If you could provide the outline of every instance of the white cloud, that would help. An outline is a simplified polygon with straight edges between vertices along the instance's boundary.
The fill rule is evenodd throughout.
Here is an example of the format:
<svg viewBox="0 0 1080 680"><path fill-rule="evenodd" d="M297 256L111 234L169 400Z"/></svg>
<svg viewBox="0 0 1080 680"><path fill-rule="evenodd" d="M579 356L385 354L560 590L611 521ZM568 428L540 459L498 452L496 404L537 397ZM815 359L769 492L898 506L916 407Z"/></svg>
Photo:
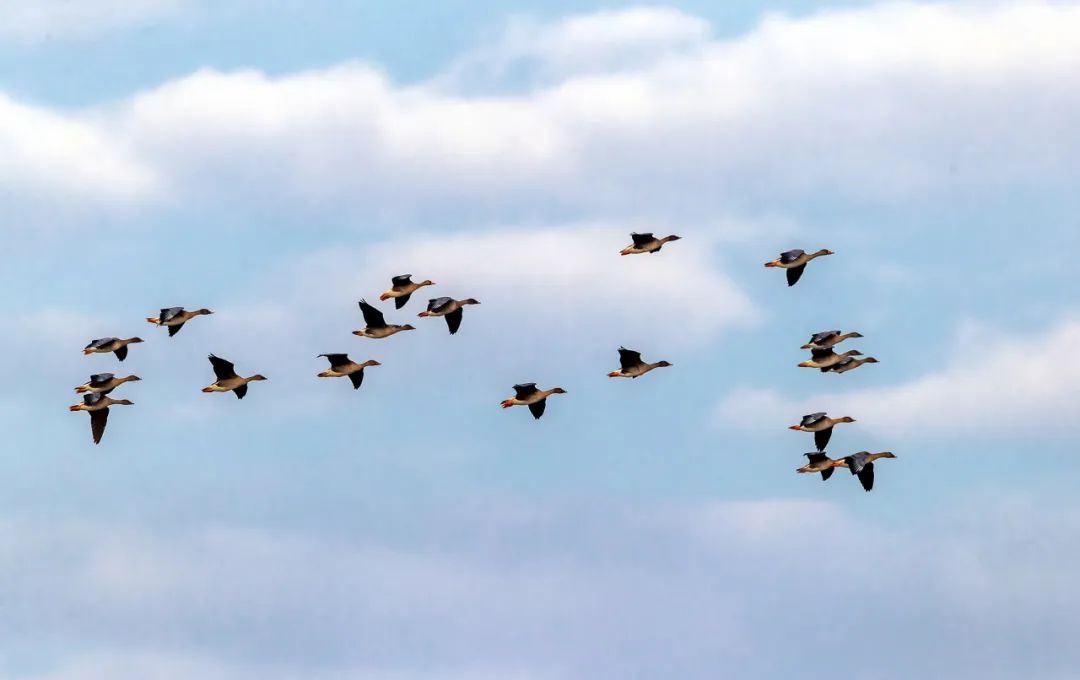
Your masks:
<svg viewBox="0 0 1080 680"><path fill-rule="evenodd" d="M706 502L629 510L596 504L505 507L491 500L423 518L424 531L389 540L347 528L339 538L225 526L153 531L99 523L5 520L0 535L6 558L0 568L5 654L35 654L33 671L3 664L3 680L80 680L107 676L111 678L284 678L418 680L432 678L714 677L718 664L741 677L825 677L1031 677L1033 658L1043 678L1064 672L1080 661L1067 637L1079 622L1080 589L1071 575L1080 563L1080 515L1075 508L1001 501L973 516L948 511L898 527L876 523L833 504L816 501ZM887 630L890 644L851 645L824 665L805 662L843 632L806 622L844 620L846 630ZM1017 625L1027 631L1021 646L1013 645ZM866 497L850 483L854 498Z"/></svg>
<svg viewBox="0 0 1080 680"><path fill-rule="evenodd" d="M1058 434L1080 419L1080 367L1075 360L1075 349L1080 343L1080 322L1069 320L1041 333L1006 333L973 327L961 333L952 356L939 358L937 368L901 384L822 394L811 399L789 399L770 389L740 388L733 390L717 408L717 417L729 427L774 427L795 423L801 414L826 409L835 416L850 415L873 430L909 432L930 431L968 436L996 437L1011 431L1034 430Z"/></svg>
<svg viewBox="0 0 1080 680"><path fill-rule="evenodd" d="M446 208L505 219L507 213L638 215L705 214L749 198L816 197L824 190L841 196L887 200L1020 184L1061 191L1080 168L1080 134L1073 123L1080 114L1080 54L1073 47L1080 32L1080 6L1043 2L948 5L896 3L794 19L776 15L737 40L708 40L701 21L669 10L633 10L570 18L538 31L529 49L567 67L549 82L518 94L470 94L447 83L444 73L416 86L398 86L369 66L354 64L272 78L256 71L202 71L139 94L102 114L113 154L125 148L167 180L180 199L246 195L259 199L328 201L389 220ZM130 172L110 182L131 191ZM63 178L68 164L57 161L46 165ZM96 155L87 151L72 164L85 167Z"/></svg>
<svg viewBox="0 0 1080 680"><path fill-rule="evenodd" d="M31 44L61 39L90 37L135 25L144 24L172 16L189 4L189 0L0 0L0 41L10 41L23 44Z"/></svg>
<svg viewBox="0 0 1080 680"><path fill-rule="evenodd" d="M57 193L78 198L125 202L152 194L157 186L156 176L151 167L140 161L122 144L92 121L20 104L0 93L0 181L16 196L25 193L47 197Z"/></svg>

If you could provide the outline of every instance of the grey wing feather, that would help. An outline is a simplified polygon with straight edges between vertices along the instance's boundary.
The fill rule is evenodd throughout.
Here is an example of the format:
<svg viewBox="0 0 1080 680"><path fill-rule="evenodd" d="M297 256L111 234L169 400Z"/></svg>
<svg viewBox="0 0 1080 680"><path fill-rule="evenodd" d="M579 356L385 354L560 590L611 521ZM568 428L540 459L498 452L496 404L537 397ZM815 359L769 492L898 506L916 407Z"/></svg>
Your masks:
<svg viewBox="0 0 1080 680"><path fill-rule="evenodd" d="M411 283L411 274L405 274L392 277L391 282L393 287L400 287Z"/></svg>
<svg viewBox="0 0 1080 680"><path fill-rule="evenodd" d="M173 307L171 308L165 308L160 310L160 315L159 319L161 323L166 322L176 317L176 316L184 311L184 307Z"/></svg>
<svg viewBox="0 0 1080 680"><path fill-rule="evenodd" d="M453 300L449 297L440 297L438 298L430 299L427 307L427 311L437 311L447 306Z"/></svg>
<svg viewBox="0 0 1080 680"><path fill-rule="evenodd" d="M95 374L90 376L90 385L96 387L105 384L114 378L114 374L110 373L103 373L101 374Z"/></svg>
<svg viewBox="0 0 1080 680"><path fill-rule="evenodd" d="M781 253L780 257L780 261L785 264L789 264L795 261L799 258L805 255L805 251L798 249L794 249Z"/></svg>
<svg viewBox="0 0 1080 680"><path fill-rule="evenodd" d="M810 342L813 344L816 344L836 336L840 334L840 330L834 330L830 331L825 331L817 333L811 336Z"/></svg>

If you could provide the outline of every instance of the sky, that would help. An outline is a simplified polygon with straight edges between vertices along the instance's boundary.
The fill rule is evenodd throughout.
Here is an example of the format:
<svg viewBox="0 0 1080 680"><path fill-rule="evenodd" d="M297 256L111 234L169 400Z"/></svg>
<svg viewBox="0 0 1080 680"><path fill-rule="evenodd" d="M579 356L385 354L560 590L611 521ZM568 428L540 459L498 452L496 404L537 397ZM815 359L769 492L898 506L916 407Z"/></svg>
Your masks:
<svg viewBox="0 0 1080 680"><path fill-rule="evenodd" d="M966 2L685 2L286 0L0 0L0 300L4 330L0 522L0 680L289 680L558 680L582 678L1069 678L1080 664L1072 633L1080 627L1080 509L1074 427L1080 420L1080 312L1071 262L1080 246L1080 2L1021 0ZM843 469L828 482L794 472L813 437L786 428L814 410L857 419L835 430L829 454L891 450L869 495ZM356 300L375 300L397 273L437 282L387 319L418 330L375 342L349 333L363 325ZM114 408L103 443L95 447L71 388L103 370L143 377L116 392L136 405ZM796 367L810 333L836 328L865 335L846 344L880 361L839 376ZM208 352L267 377L242 400L199 391L213 380ZM427 293L480 299L452 338L440 319L416 319ZM788 248L831 249L793 289L763 263ZM380 361L357 392L344 380L317 380L327 351ZM538 422L524 409L498 409L516 382L565 387ZM621 344L675 365L634 381L608 379ZM172 338L143 320L171 305L214 309ZM657 255L619 258L632 230L682 236ZM80 352L93 337L141 335L126 361Z"/></svg>

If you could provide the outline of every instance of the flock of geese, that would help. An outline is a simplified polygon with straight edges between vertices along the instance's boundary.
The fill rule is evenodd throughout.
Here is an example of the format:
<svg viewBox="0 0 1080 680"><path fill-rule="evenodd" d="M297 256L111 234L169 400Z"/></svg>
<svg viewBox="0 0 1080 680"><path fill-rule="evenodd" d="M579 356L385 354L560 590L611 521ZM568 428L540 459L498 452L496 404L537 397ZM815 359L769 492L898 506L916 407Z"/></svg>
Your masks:
<svg viewBox="0 0 1080 680"><path fill-rule="evenodd" d="M871 453L864 451L833 460L824 452L835 425L854 422L852 417L831 418L823 412L806 415L790 429L814 434L816 451L807 453L808 463L796 471L800 473L820 472L823 480L829 480L835 468L847 468L857 477L866 491L873 489L875 460L896 457L890 452ZM102 440L111 406L134 405L130 400L113 398L109 395L123 384L141 380L135 375L119 377L112 373L98 373L74 390L83 396L82 402L70 406L71 411L89 412L92 438L96 445ZM877 360L856 350L838 353L833 349L846 339L863 337L860 333L831 330L814 334L801 349L811 350L811 358L797 366L819 369L822 373L844 373ZM239 399L245 398L250 383L268 380L262 375L239 376L232 362L210 353L209 358L216 380L201 391L205 393L232 392ZM501 402L501 407L527 406L535 420L543 416L549 396L567 394L561 386L541 390L535 382L513 385L514 396ZM426 308L417 317L443 317L452 336L460 330L465 306L481 304L477 299L438 297L429 300ZM366 326L352 333L360 337L383 340L403 331L416 330L411 324L389 324L378 308L362 299L358 302ZM330 368L317 374L321 378L349 378L354 389L362 387L365 368L382 365L373 359L358 364L345 353L318 354L327 360ZM813 253L796 250L787 251L764 266L785 269L789 288L798 282L810 261L834 252L823 249ZM620 368L609 373L609 377L638 378L657 368L673 366L668 361L646 362L638 351L619 347ZM185 324L200 316L213 315L212 311L205 308L188 311L181 307L162 308L158 316L145 318L152 325L167 328L170 337L175 336ZM422 288L435 285L431 280L414 282L410 274L392 277L390 288L378 297L381 302L393 300L396 311L404 308L413 294ZM130 345L145 342L140 338L105 337L91 341L84 349L84 355L113 353L120 362L126 359ZM677 234L659 238L650 233L632 233L632 244L620 251L620 255L655 254L666 244L681 239Z"/></svg>
<svg viewBox="0 0 1080 680"><path fill-rule="evenodd" d="M862 451L837 459L831 459L824 450L831 438L833 429L837 424L856 422L852 417L831 418L823 411L802 416L800 423L790 426L791 430L813 433L816 451L804 453L808 460L807 464L797 469L798 473L820 473L823 481L830 479L835 468L847 468L860 482L865 491L871 491L874 484L874 460L897 457L891 452L876 452ZM839 330L830 330L813 334L808 342L800 347L811 351L811 359L798 364L799 367L816 368L825 373L844 373L870 363L878 363L875 357L858 358L863 354L856 349L837 354L834 347L847 339L863 337L859 332L843 333ZM802 276L808 263L816 258L834 254L831 250L823 249L811 254L797 249L781 253L779 258L765 263L765 267L785 268L788 286L794 286Z"/></svg>

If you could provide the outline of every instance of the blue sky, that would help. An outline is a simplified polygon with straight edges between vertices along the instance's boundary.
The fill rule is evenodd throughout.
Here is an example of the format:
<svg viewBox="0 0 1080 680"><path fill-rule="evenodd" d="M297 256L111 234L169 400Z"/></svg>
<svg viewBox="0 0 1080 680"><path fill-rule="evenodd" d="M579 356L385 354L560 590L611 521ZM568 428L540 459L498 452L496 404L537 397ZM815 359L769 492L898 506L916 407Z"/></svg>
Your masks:
<svg viewBox="0 0 1080 680"><path fill-rule="evenodd" d="M403 679L715 678L718 671L743 678L1068 678L1080 661L1069 634L1080 625L1080 518L1072 428L1080 415L1080 320L1069 256L1080 247L1080 132L1080 5L1066 2L790 3L381 2L49 0L0 4L0 220L7 390L0 415L6 434L0 528L0 680L228 678ZM415 319L419 302L386 316L419 329L381 342L357 338L359 297L373 299L404 271L438 282L435 293L480 299L453 338L440 320ZM829 453L892 450L870 495L844 472L829 482L793 473L812 440L785 427L817 409L858 419L835 432ZM144 379L121 390L136 406L115 409L102 445L91 445L86 416L65 411L87 374L119 368ZM839 376L796 368L807 335L831 327L864 333L850 344L882 362ZM207 352L269 377L241 400L198 392L212 380ZM566 387L541 421L497 405L522 380ZM792 289L762 263L791 247L834 249ZM319 352L380 360L356 393L343 381L318 381ZM621 344L675 365L636 381L607 380ZM172 304L215 309L171 340L141 320ZM633 229L683 235L657 256L617 257ZM126 362L80 353L88 340L106 335L143 336Z"/></svg>

